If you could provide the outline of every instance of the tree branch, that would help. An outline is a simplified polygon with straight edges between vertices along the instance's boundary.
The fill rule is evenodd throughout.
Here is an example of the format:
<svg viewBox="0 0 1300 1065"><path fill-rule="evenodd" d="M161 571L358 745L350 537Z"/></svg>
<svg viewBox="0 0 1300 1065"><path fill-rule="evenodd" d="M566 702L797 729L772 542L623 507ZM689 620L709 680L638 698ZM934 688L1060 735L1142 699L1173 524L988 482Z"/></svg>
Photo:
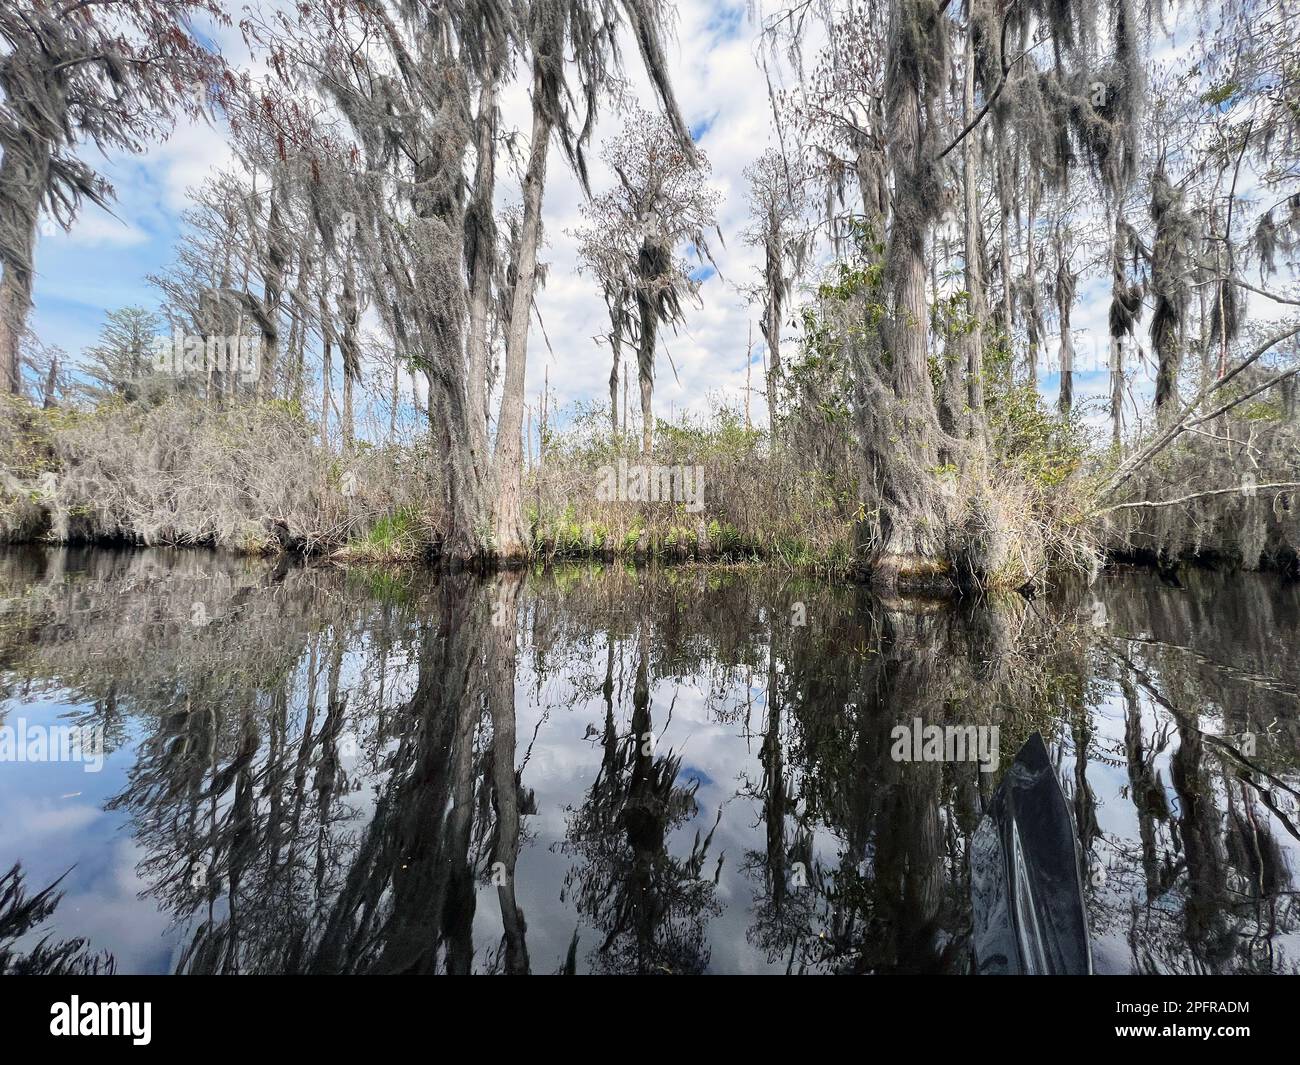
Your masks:
<svg viewBox="0 0 1300 1065"><path fill-rule="evenodd" d="M1276 345L1300 333L1300 324L1295 324L1266 340L1250 354L1244 358L1230 371L1204 386L1182 410L1168 427L1157 435L1149 445L1122 465L1098 494L1098 500L1105 500L1126 483L1135 473L1181 434L1189 424L1197 424L1206 419L1198 419L1193 422L1192 417L1203 402L1224 387L1234 378L1254 363ZM1223 409L1229 409L1237 403L1233 402Z"/></svg>
<svg viewBox="0 0 1300 1065"><path fill-rule="evenodd" d="M1011 69L1025 57L1036 45L1031 46L1023 51L1010 64L1006 60L1006 41L1010 15L1016 6L1016 0L1012 1L1004 14L1000 34L1000 53L1002 57L1002 76L1000 82L971 121L963 129L936 157L935 162L940 161L963 141L980 123L1008 83Z"/></svg>
<svg viewBox="0 0 1300 1065"><path fill-rule="evenodd" d="M1100 515L1118 510L1144 508L1157 508L1177 505L1200 498L1245 492L1247 489L1240 485L1232 487L1201 491L1166 500L1150 501L1146 500L1116 504L1097 512ZM1254 490L1287 489L1300 489L1300 482L1279 482L1254 486Z"/></svg>

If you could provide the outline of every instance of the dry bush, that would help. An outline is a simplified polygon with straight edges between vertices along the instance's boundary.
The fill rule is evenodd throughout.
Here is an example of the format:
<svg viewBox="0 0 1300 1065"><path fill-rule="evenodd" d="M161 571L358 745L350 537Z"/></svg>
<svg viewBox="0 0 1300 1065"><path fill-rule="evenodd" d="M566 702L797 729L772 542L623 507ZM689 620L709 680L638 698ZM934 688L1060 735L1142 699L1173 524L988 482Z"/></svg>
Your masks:
<svg viewBox="0 0 1300 1065"><path fill-rule="evenodd" d="M383 518L396 512L419 515L419 541L433 540L439 522L426 515L427 500L439 498L429 476L428 456L411 449L359 446L351 456L338 456L319 447L309 423L289 404L239 405L221 409L180 397L156 405L106 404L88 412L25 412L18 417L28 425L25 437L10 437L0 464L12 470L5 488L4 526L13 538L39 537L55 542L120 542L145 545L206 545L255 554L285 548L308 553L334 549L365 538ZM40 472L55 474L41 488ZM34 523L29 507L34 504L40 519Z"/></svg>
<svg viewBox="0 0 1300 1065"><path fill-rule="evenodd" d="M45 513L40 503L44 475L53 471L54 462L49 439L48 416L17 397L0 394L0 542L20 542L33 539L41 533L45 520Z"/></svg>

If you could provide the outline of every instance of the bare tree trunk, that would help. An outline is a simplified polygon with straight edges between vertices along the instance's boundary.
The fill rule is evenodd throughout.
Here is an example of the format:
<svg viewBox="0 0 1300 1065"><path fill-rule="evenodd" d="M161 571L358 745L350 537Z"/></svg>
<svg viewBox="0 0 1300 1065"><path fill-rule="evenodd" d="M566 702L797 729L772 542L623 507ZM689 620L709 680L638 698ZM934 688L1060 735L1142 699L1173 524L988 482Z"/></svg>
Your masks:
<svg viewBox="0 0 1300 1065"><path fill-rule="evenodd" d="M355 442L354 431L353 404L353 379L351 374L347 372L347 357L344 353L343 394L343 405L341 433L343 450L348 453L353 451Z"/></svg>
<svg viewBox="0 0 1300 1065"><path fill-rule="evenodd" d="M611 405L611 420L612 440L617 443L619 432L619 372L621 357L621 341L617 330L611 333L612 363L609 381L609 390Z"/></svg>
<svg viewBox="0 0 1300 1065"><path fill-rule="evenodd" d="M782 375L780 344L782 289L783 283L783 250L779 225L775 220L769 220L765 250L765 278L767 290L763 316L760 325L768 350L768 371L766 377L766 386L771 440L774 448L777 440L778 405L777 391Z"/></svg>
<svg viewBox="0 0 1300 1065"><path fill-rule="evenodd" d="M42 400L43 409L50 410L54 405L54 397L57 384L59 361L57 353L52 353L50 367L46 380Z"/></svg>
<svg viewBox="0 0 1300 1065"><path fill-rule="evenodd" d="M329 323L328 309L323 291L320 297L320 305L322 340L322 393L321 416L321 443L323 449L329 450L329 413L332 402L331 395L331 358L332 330Z"/></svg>
<svg viewBox="0 0 1300 1065"><path fill-rule="evenodd" d="M528 543L522 509L521 453L527 344L531 311L535 288L537 257L541 234L541 211L552 125L539 100L535 98L529 163L523 185L523 213L516 264L516 277L510 316L494 461L497 496L495 507L495 551L502 560L517 561L527 555Z"/></svg>
<svg viewBox="0 0 1300 1065"><path fill-rule="evenodd" d="M538 466L544 465L547 442L549 438L548 402L549 394L549 371L547 370L544 376L544 385L539 401Z"/></svg>
<svg viewBox="0 0 1300 1065"><path fill-rule="evenodd" d="M267 269L264 281L264 293L259 322L263 335L263 349L261 363L258 369L257 394L259 398L268 398L274 395L280 344L280 314L283 298L283 281L289 257L289 248L280 205L283 187L273 183L269 192L269 207L266 233L267 245Z"/></svg>
<svg viewBox="0 0 1300 1065"><path fill-rule="evenodd" d="M1110 398L1112 429L1112 442L1115 449L1122 450L1123 414L1123 337L1112 337L1110 341Z"/></svg>
<svg viewBox="0 0 1300 1065"><path fill-rule="evenodd" d="M771 440L775 446L777 438L778 403L777 396L777 389L782 373L780 349L780 321L772 302L769 298L764 317L763 332L767 343L769 355L766 385Z"/></svg>
<svg viewBox="0 0 1300 1065"><path fill-rule="evenodd" d="M1068 416L1072 408L1073 396L1073 343L1071 329L1071 313L1075 292L1075 276L1070 270L1064 246L1058 246L1058 274L1056 288L1060 334L1060 360L1059 409L1063 416Z"/></svg>
<svg viewBox="0 0 1300 1065"><path fill-rule="evenodd" d="M399 404L399 386L401 361L398 354L394 351L393 356L394 361L392 378L389 434L390 442L397 442L397 415Z"/></svg>
<svg viewBox="0 0 1300 1065"><path fill-rule="evenodd" d="M31 304L33 260L42 191L48 182L50 151L48 142L22 134L2 145L3 154L0 158L0 225L5 230L7 251L0 259L0 393L18 394L21 390L21 345Z"/></svg>
<svg viewBox="0 0 1300 1065"><path fill-rule="evenodd" d="M290 396L301 406L303 398L305 374L305 358L309 320L306 308L307 293L311 277L311 263L304 246L298 268L298 275L292 309L292 320L290 344L291 372Z"/></svg>

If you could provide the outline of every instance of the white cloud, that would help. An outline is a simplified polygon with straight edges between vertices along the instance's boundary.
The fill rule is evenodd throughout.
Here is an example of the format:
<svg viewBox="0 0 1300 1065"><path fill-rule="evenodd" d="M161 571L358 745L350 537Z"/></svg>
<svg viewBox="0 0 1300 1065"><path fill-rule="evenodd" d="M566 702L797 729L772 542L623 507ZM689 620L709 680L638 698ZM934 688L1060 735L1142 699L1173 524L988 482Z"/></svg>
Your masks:
<svg viewBox="0 0 1300 1065"><path fill-rule="evenodd" d="M93 248L108 246L133 246L144 242L149 238L141 229L90 204L76 219L69 231L65 231L48 220L44 220L41 235L42 239L69 243L78 247Z"/></svg>

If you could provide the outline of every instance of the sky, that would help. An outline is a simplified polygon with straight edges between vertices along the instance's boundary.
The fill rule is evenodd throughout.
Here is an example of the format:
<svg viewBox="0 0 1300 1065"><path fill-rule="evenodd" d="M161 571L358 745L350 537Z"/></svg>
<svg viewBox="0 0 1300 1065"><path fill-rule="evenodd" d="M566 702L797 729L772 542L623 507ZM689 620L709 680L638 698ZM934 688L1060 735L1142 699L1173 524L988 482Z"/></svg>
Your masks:
<svg viewBox="0 0 1300 1065"><path fill-rule="evenodd" d="M757 280L762 254L742 239L748 212L743 171L773 141L768 89L756 55L761 1L681 0L668 55L680 105L692 131L711 164L710 181L720 194L719 223L725 243L712 249L718 271L701 271L700 306L688 309L685 326L663 337L654 402L659 418L706 411L721 401L739 409L745 400L747 357L751 367L753 417L764 420L763 353L757 306L747 305L738 288ZM144 154L91 159L117 191L112 215L88 203L68 234L45 223L38 248L33 325L39 337L75 355L94 342L106 311L133 304L157 308L160 294L146 280L172 260L189 189L231 162L225 131L218 118L210 123L183 121L167 141L150 146ZM544 382L550 387L552 411L570 412L575 402L606 398L610 350L594 339L608 330L605 306L593 279L579 271L574 230L581 225L582 190L560 152L552 150L544 210L547 283L536 299L544 330L533 322L527 380L528 402L535 407ZM1109 280L1101 276L1081 284L1073 322L1076 359L1093 370L1076 374L1076 401L1108 395L1106 319L1109 299ZM612 176L599 158L599 146L619 129L619 113L606 106L596 127L589 154L595 193L611 187ZM520 81L502 99L505 128L529 129L527 86ZM236 28L213 28L210 33L230 62L256 70ZM638 100L654 99L630 38L624 48L628 76ZM1039 383L1045 398L1054 404L1059 378L1052 364L1059 340L1049 335ZM502 158L499 206L520 199L515 167ZM1141 367L1135 387L1140 394L1150 392L1150 371ZM1099 421L1106 416L1097 403L1092 416ZM378 330L371 313L362 319Z"/></svg>

